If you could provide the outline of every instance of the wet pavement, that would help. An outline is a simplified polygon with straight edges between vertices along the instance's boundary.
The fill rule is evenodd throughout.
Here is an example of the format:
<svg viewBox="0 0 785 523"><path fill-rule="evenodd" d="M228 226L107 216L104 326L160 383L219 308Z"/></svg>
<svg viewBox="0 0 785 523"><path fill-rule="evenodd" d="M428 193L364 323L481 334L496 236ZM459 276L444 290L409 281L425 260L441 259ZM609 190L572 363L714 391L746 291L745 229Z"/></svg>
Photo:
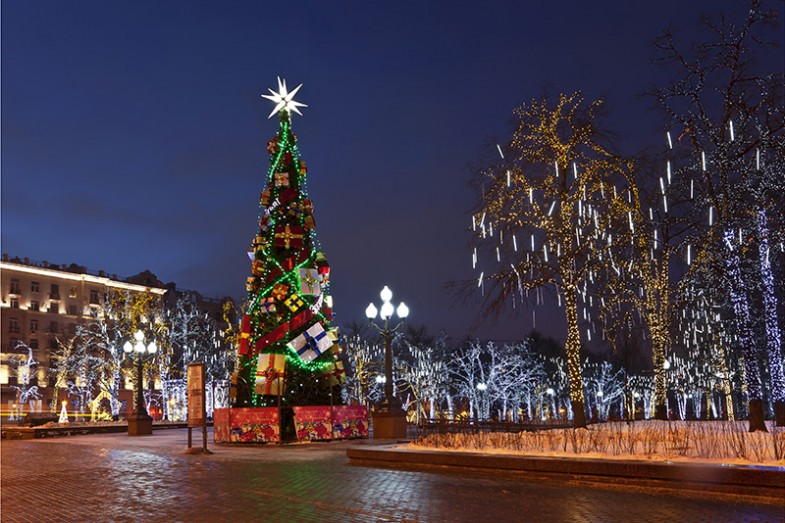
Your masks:
<svg viewBox="0 0 785 523"><path fill-rule="evenodd" d="M706 498L657 493L643 487L609 488L583 481L560 481L524 477L502 472L485 474L437 470L417 471L350 466L345 453L347 446L375 443L368 440L283 446L241 447L216 445L207 440L213 455L185 454L187 433L185 429L155 431L154 435L133 438L123 434L104 434L38 440L2 441L0 521L9 523L70 522L317 522L577 522L785 522L785 508L732 497ZM201 433L194 432L194 445L201 445Z"/></svg>

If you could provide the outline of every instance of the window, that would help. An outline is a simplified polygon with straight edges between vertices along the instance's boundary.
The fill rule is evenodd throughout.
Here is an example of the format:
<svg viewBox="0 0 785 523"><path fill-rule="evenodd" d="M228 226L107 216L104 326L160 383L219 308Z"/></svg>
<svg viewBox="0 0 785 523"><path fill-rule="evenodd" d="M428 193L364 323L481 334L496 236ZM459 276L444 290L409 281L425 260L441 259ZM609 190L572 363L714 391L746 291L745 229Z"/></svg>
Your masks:
<svg viewBox="0 0 785 523"><path fill-rule="evenodd" d="M73 304L70 304L68 307L68 314L73 315L77 315L77 306Z"/></svg>
<svg viewBox="0 0 785 523"><path fill-rule="evenodd" d="M39 323L37 319L32 319L30 322L30 332L33 333L37 332L39 327Z"/></svg>
<svg viewBox="0 0 785 523"><path fill-rule="evenodd" d="M51 284L50 291L50 298L55 300L60 299L59 289L59 285L57 284Z"/></svg>
<svg viewBox="0 0 785 523"><path fill-rule="evenodd" d="M100 304L98 291L94 289L90 290L90 304Z"/></svg>
<svg viewBox="0 0 785 523"><path fill-rule="evenodd" d="M59 333L58 332L58 322L56 321L50 321L50 327L49 332L55 334Z"/></svg>
<svg viewBox="0 0 785 523"><path fill-rule="evenodd" d="M18 318L12 317L10 318L9 319L9 332L12 333L19 333L20 329L19 325Z"/></svg>
<svg viewBox="0 0 785 523"><path fill-rule="evenodd" d="M20 287L20 283L18 279L11 279L10 284L10 288L9 293L12 294L17 294L17 295L21 294Z"/></svg>
<svg viewBox="0 0 785 523"><path fill-rule="evenodd" d="M39 347L39 343L38 339L34 338L33 338L31 339L30 340L29 347L34 350L37 350Z"/></svg>
<svg viewBox="0 0 785 523"><path fill-rule="evenodd" d="M49 313L55 313L55 314L59 313L59 303L55 302L50 302L48 310Z"/></svg>
<svg viewBox="0 0 785 523"><path fill-rule="evenodd" d="M29 308L29 310L34 311L39 311L40 309L40 305L39 301L33 300L31 300Z"/></svg>
<svg viewBox="0 0 785 523"><path fill-rule="evenodd" d="M10 298L10 307L16 309L20 308L19 307L19 302L18 298Z"/></svg>
<svg viewBox="0 0 785 523"><path fill-rule="evenodd" d="M39 286L39 282L37 281L31 281L31 292L35 292L35 293L39 292L40 287Z"/></svg>
<svg viewBox="0 0 785 523"><path fill-rule="evenodd" d="M69 298L76 298L77 296L77 288L75 287L71 287L69 290Z"/></svg>
<svg viewBox="0 0 785 523"><path fill-rule="evenodd" d="M50 338L49 341L49 348L50 350L54 350L58 348L57 338Z"/></svg>

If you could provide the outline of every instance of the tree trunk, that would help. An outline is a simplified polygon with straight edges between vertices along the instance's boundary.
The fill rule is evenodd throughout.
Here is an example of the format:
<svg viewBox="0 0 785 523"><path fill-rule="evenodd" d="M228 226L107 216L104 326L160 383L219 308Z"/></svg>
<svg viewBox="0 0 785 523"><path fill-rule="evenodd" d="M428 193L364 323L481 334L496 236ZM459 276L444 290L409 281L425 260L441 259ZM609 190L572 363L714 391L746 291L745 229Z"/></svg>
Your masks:
<svg viewBox="0 0 785 523"><path fill-rule="evenodd" d="M749 432L761 431L768 432L768 431L765 425L763 406L763 400L759 399L749 400L748 411L749 409Z"/></svg>
<svg viewBox="0 0 785 523"><path fill-rule="evenodd" d="M568 331L565 348L570 388L570 400L573 407L574 428L586 427L586 417L583 409L584 399L583 383L580 358L580 348L581 344L578 318L576 288L568 285L564 290L565 309Z"/></svg>
<svg viewBox="0 0 785 523"><path fill-rule="evenodd" d="M570 404L571 402L573 413L573 424L574 428L587 428L587 422L585 414L584 405L582 401L576 401L571 399Z"/></svg>
<svg viewBox="0 0 785 523"><path fill-rule="evenodd" d="M781 427L785 426L785 401L775 401L774 405L775 417L775 422L776 426Z"/></svg>

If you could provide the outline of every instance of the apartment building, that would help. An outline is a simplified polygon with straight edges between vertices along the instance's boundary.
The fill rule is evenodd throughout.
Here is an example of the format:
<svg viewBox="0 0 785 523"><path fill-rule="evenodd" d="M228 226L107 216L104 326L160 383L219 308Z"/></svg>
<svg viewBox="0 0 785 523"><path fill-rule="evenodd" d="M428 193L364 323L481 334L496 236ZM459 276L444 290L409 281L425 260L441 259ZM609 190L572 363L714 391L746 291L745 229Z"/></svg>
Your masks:
<svg viewBox="0 0 785 523"><path fill-rule="evenodd" d="M36 386L39 397L29 402L33 410L49 410L54 395L53 378L45 370L53 366L52 353L58 346L58 338L65 339L74 335L78 324L85 321L103 307L103 300L110 291L149 292L162 297L168 290L149 270L129 279L122 279L103 271L93 272L75 264L61 265L32 261L27 258L11 258L4 253L0 262L0 291L1 341L0 348L3 363L0 367L0 387L3 412L18 411L19 393L18 386L25 380L29 387ZM18 360L29 355L38 365L12 365L7 362L10 354ZM120 395L131 408L131 384Z"/></svg>

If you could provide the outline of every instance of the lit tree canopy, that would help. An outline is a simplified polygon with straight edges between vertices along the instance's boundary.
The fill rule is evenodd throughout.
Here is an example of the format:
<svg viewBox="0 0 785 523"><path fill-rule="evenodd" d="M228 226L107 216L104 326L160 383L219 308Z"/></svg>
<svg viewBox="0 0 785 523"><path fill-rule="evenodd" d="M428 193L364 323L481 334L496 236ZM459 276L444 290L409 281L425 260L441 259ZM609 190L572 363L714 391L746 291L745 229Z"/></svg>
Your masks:
<svg viewBox="0 0 785 523"><path fill-rule="evenodd" d="M585 425L583 386L580 370L579 298L583 300L584 318L589 326L586 336L590 338L593 325L590 315L586 316L586 306L592 305L588 287L600 271L618 270L615 248L622 236L634 231L631 210L638 197L632 178L632 164L611 152L600 124L602 101L584 103L580 94L560 95L555 104L547 99L535 100L516 109L517 128L511 141L505 149L501 163L484 170L480 182L481 196L477 211L473 215L474 246L473 261L480 274L477 284L483 290L485 311L497 314L508 305L515 306L516 300L527 301L530 292L550 285L556 292L560 303L564 305L568 326L566 349L571 388L571 400L577 426Z"/></svg>

